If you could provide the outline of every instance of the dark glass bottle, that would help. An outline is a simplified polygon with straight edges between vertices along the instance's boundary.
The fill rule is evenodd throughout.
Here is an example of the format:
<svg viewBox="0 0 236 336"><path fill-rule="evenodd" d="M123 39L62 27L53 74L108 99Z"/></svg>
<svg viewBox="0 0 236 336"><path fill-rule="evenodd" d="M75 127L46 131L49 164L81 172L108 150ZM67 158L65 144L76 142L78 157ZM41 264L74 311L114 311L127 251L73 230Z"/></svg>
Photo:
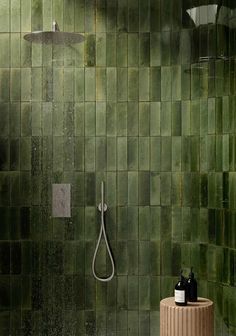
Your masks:
<svg viewBox="0 0 236 336"><path fill-rule="evenodd" d="M197 297L198 299L197 292L197 282L195 278L194 279L193 267L191 267L191 272L189 273L189 277L187 282L188 294L188 301L193 302L197 302Z"/></svg>
<svg viewBox="0 0 236 336"><path fill-rule="evenodd" d="M187 295L186 280L182 274L183 272L181 269L180 278L178 282L175 287L175 301L176 305L182 306L186 306L187 304Z"/></svg>

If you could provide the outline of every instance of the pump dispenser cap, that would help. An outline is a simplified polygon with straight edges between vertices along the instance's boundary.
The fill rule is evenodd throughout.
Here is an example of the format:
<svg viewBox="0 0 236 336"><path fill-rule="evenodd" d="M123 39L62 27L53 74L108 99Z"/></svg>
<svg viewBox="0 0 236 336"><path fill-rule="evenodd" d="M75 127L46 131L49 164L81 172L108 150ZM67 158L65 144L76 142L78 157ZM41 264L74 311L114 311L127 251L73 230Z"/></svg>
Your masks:
<svg viewBox="0 0 236 336"><path fill-rule="evenodd" d="M191 270L189 274L189 278L193 279L194 278L193 267L191 267Z"/></svg>

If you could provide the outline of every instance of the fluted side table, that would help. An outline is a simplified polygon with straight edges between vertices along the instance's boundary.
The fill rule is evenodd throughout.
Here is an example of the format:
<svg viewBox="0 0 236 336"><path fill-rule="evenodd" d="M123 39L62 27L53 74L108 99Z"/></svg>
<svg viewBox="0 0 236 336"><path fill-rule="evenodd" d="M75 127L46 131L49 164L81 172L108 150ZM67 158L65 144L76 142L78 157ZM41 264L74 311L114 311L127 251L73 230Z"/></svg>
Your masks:
<svg viewBox="0 0 236 336"><path fill-rule="evenodd" d="M174 297L170 297L162 300L160 304L160 336L214 336L214 328L213 317L214 313L213 306L213 302L207 299L203 298L199 298L197 302L192 303L188 303L187 306L178 306L175 304Z"/></svg>

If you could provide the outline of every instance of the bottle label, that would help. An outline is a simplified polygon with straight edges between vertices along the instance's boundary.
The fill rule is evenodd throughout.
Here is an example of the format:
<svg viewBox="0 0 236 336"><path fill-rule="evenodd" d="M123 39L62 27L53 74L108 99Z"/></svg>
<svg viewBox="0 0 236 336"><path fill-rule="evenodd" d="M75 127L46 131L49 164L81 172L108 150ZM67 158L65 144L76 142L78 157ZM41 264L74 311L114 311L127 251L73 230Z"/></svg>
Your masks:
<svg viewBox="0 0 236 336"><path fill-rule="evenodd" d="M180 303L185 303L185 291L183 290L175 290L175 302Z"/></svg>

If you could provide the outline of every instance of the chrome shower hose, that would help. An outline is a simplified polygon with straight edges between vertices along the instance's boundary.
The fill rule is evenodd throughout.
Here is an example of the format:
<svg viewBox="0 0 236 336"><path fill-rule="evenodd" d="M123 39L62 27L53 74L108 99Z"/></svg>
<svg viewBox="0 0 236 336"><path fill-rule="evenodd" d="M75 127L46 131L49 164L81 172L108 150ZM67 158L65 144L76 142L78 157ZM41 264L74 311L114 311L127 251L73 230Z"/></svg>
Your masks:
<svg viewBox="0 0 236 336"><path fill-rule="evenodd" d="M100 281L105 282L111 281L113 277L115 272L115 267L113 258L109 244L107 239L104 221L104 213L107 209L107 205L104 202L104 182L102 182L101 185L101 202L98 207L98 208L101 213L101 223L99 235L94 254L92 264L92 271L95 278ZM108 254L111 262L112 270L111 275L105 278L102 278L97 275L95 269L95 265L97 254L102 237L103 234Z"/></svg>

